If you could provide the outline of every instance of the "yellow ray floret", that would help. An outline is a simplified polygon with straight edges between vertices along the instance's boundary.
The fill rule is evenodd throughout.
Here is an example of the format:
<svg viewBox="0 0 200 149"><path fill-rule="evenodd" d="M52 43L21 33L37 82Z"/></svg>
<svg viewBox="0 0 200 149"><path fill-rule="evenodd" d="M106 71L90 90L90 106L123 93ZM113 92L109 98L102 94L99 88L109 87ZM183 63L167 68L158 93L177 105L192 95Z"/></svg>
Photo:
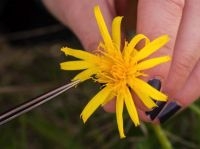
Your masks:
<svg viewBox="0 0 200 149"><path fill-rule="evenodd" d="M107 46L111 45L109 44L112 43L112 39L111 38L105 22L100 10L100 9L97 5L94 9L94 13L96 18L100 33L101 33L103 40L105 45ZM109 50L108 48L107 50Z"/></svg>
<svg viewBox="0 0 200 149"><path fill-rule="evenodd" d="M135 126L138 126L140 123L137 111L137 108L134 102L134 100L131 94L135 93L144 104L148 108L150 109L157 106L155 102L152 99L160 101L167 101L167 96L161 92L157 90L144 81L138 77L147 75L143 71L157 66L164 63L168 62L171 58L168 56L163 56L150 59L147 59L150 55L154 53L165 45L169 41L169 37L166 35L161 36L151 41L143 34L139 34L134 37L130 42L131 43L126 42L122 44L125 47L121 47L121 25L122 17L118 17L114 18L112 25L112 30L111 36L108 30L102 14L101 13L100 9L97 5L94 9L94 12L98 27L103 40L99 45L98 50L99 54L92 54L85 51L70 48L66 47L61 49L66 55L72 56L77 58L77 61L70 61L61 63L60 65L62 70L83 70L71 80L79 80L82 82L88 79L93 78L97 82L103 84L103 88L93 97L85 107L81 113L81 117L85 123L95 110L100 106L105 104L114 98L116 98L116 116L120 138L124 138L125 136L123 125L123 110L125 106L128 113ZM143 46L140 50L136 47L140 41L145 41Z"/></svg>
<svg viewBox="0 0 200 149"><path fill-rule="evenodd" d="M70 61L68 62L64 62L60 64L61 69L68 70L79 70L86 69L90 68L94 66L94 64L84 61Z"/></svg>
<svg viewBox="0 0 200 149"><path fill-rule="evenodd" d="M112 25L112 39L114 43L115 45L116 43L116 50L120 50L121 42L121 32L118 31L121 30L121 23L122 17L117 17L115 18L114 19Z"/></svg>
<svg viewBox="0 0 200 149"><path fill-rule="evenodd" d="M119 93L117 96L116 103L116 118L117 122L120 135L121 138L124 138L125 136L123 126L123 112L124 102L124 98L123 93Z"/></svg>
<svg viewBox="0 0 200 149"><path fill-rule="evenodd" d="M94 96L86 106L82 113L81 112L81 116L84 122L88 121L87 120L91 115L104 101L109 95L111 91L111 88L107 87L106 87L100 91L96 96Z"/></svg>
<svg viewBox="0 0 200 149"><path fill-rule="evenodd" d="M99 58L97 56L92 54L88 52L86 52L82 50L74 49L66 47L64 48L62 48L61 51L62 51L67 55L73 56L79 59L80 59L90 62L94 62Z"/></svg>

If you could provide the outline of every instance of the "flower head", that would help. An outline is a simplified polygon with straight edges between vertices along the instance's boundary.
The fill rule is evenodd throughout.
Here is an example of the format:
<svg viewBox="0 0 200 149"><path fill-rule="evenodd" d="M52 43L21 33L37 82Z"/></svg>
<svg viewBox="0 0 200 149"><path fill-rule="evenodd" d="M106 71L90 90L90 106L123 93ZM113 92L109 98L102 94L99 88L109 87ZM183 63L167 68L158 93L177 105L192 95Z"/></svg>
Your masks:
<svg viewBox="0 0 200 149"><path fill-rule="evenodd" d="M148 75L143 72L143 70L149 69L158 65L166 62L170 60L170 56L164 56L150 59L146 60L146 58L163 46L167 43L169 39L167 35L164 35L152 41L149 40L145 35L141 34L136 35L129 43L125 42L124 46L122 49L121 40L121 30L120 32L122 17L117 17L113 19L112 26L112 34L110 35L102 15L99 7L97 5L94 9L94 12L96 19L103 41L100 43L96 54L92 54L84 51L70 48L66 47L61 49L65 54L78 58L79 60L74 61L70 61L61 63L61 68L65 70L84 70L74 77L73 80L79 80L82 82L88 79L93 78L97 82L105 85L89 102L83 110L81 114L81 117L85 123L93 112L101 105L105 104L114 98L116 98L116 116L118 127L119 133L121 138L125 137L123 126L123 109L125 105L129 114L131 119L136 126L140 124L138 115L131 92L134 92L140 99L144 104L144 105L150 109L157 106L152 99L163 101L167 101L167 96L164 94L158 91L139 78L139 77ZM141 40L145 40L145 45L141 50L137 50L136 46Z"/></svg>

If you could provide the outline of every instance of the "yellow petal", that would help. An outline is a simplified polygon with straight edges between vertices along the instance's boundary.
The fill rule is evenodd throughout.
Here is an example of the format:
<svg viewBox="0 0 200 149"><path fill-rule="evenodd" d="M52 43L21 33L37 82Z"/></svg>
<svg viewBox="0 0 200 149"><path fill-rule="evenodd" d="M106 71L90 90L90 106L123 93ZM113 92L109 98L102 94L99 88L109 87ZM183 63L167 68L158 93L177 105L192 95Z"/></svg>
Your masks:
<svg viewBox="0 0 200 149"><path fill-rule="evenodd" d="M162 36L161 36L157 38L148 44L143 48L139 51L135 57L136 60L138 61L143 59L149 56L153 53L155 52L165 45L169 40L169 39L168 35L164 35Z"/></svg>
<svg viewBox="0 0 200 149"><path fill-rule="evenodd" d="M111 90L111 88L107 87L104 88L93 97L85 107L82 112L81 115L81 119L82 117L84 124L87 120L91 115L104 101L108 96L110 94Z"/></svg>
<svg viewBox="0 0 200 149"><path fill-rule="evenodd" d="M109 101L114 100L116 99L114 99L115 95L115 94L111 92L104 102L102 103L102 107L103 106L109 102Z"/></svg>
<svg viewBox="0 0 200 149"><path fill-rule="evenodd" d="M119 50L120 53L121 43L121 22L123 17L115 17L112 23L112 38L114 43L116 44L117 50Z"/></svg>
<svg viewBox="0 0 200 149"><path fill-rule="evenodd" d="M135 49L137 44L141 41L144 40L145 41L145 45L149 44L150 42L150 41L145 35L141 34L136 34L138 35L134 36L128 45L126 49L125 49L129 56L132 52L134 52Z"/></svg>
<svg viewBox="0 0 200 149"><path fill-rule="evenodd" d="M61 69L66 70L81 70L89 68L93 66L94 66L94 65L85 61L70 61L68 62L64 62L60 64Z"/></svg>
<svg viewBox="0 0 200 149"><path fill-rule="evenodd" d="M160 57L154 58L140 62L136 67L137 67L137 70L142 70L149 69L163 63L167 62L171 60L170 56L162 56L164 57Z"/></svg>
<svg viewBox="0 0 200 149"><path fill-rule="evenodd" d="M147 108L151 109L155 107L157 107L157 106L153 100L148 96L145 94L146 93L139 90L139 89L135 87L133 90L134 90L136 94L144 104Z"/></svg>
<svg viewBox="0 0 200 149"><path fill-rule="evenodd" d="M128 45L128 49L131 48L129 49L136 48L136 46L140 41L144 40L145 41L145 45L149 44L150 42L149 37L148 39L145 35L141 34L137 34L137 35L133 37Z"/></svg>
<svg viewBox="0 0 200 149"><path fill-rule="evenodd" d="M93 68L89 68L81 72L75 76L72 80L72 81L79 80L82 82L86 80L92 78L90 77L98 72L98 69L94 67Z"/></svg>
<svg viewBox="0 0 200 149"><path fill-rule="evenodd" d="M140 124L138 115L135 104L134 103L132 96L128 88L126 90L126 94L124 95L125 97L125 103L127 108L128 114L129 112L130 117L135 125L136 126L138 126Z"/></svg>
<svg viewBox="0 0 200 149"><path fill-rule="evenodd" d="M102 37L105 44L108 45L112 43L112 41L109 33L105 22L101 12L99 6L95 6L94 8L94 12L98 26Z"/></svg>
<svg viewBox="0 0 200 149"><path fill-rule="evenodd" d="M145 93L147 95L155 100L161 101L165 101L167 100L167 96L161 92L157 90L147 83L140 79L136 78L134 78L130 84L131 88L136 89L133 91L137 92L135 91L138 90L141 92L141 91Z"/></svg>
<svg viewBox="0 0 200 149"><path fill-rule="evenodd" d="M123 125L123 108L124 104L123 99L123 95L122 94L118 94L117 96L116 103L116 118L119 132L120 136L120 138L125 138L124 130Z"/></svg>
<svg viewBox="0 0 200 149"><path fill-rule="evenodd" d="M67 55L69 55L83 60L94 63L99 58L93 54L90 53L82 50L72 49L73 48L64 47L66 48L62 48L61 51L62 51Z"/></svg>

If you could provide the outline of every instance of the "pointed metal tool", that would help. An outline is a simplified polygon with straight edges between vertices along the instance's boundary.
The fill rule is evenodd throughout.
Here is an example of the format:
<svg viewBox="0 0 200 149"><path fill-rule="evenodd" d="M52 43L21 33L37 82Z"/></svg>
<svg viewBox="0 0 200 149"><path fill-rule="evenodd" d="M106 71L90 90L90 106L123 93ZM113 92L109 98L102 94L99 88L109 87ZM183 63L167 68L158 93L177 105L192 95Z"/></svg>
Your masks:
<svg viewBox="0 0 200 149"><path fill-rule="evenodd" d="M27 101L5 112L1 114L0 115L0 125L1 125L23 114L35 108L44 103L45 103L50 100L63 93L69 89L77 85L77 84L81 82L79 80L69 83L65 84L50 91L46 93L42 94L42 95Z"/></svg>

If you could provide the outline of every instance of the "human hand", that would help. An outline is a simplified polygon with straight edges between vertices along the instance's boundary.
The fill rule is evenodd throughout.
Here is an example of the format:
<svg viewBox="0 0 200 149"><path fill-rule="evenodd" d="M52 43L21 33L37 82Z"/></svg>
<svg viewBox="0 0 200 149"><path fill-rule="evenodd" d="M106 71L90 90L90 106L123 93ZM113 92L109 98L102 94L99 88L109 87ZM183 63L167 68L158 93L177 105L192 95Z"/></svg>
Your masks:
<svg viewBox="0 0 200 149"><path fill-rule="evenodd" d="M149 37L154 38L161 34L168 34L171 38L171 42L161 50L160 50L153 56L167 54L172 56L171 64L169 63L164 64L156 68L151 69L148 73L150 74L150 78L153 78L157 76L162 79L162 90L168 95L170 100L176 102L168 102L166 107L165 105L162 112L158 116L158 118L161 122L164 121L174 114L182 107L182 108L186 107L196 100L200 95L200 90L199 86L200 80L200 65L199 61L200 53L199 46L200 48L200 36L199 32L200 20L200 1L190 0L170 0L166 1L152 0L147 1L145 0L139 0L138 8L137 31L139 33L143 33ZM162 108L151 111L151 116L159 113ZM161 103L161 108L163 105Z"/></svg>
<svg viewBox="0 0 200 149"><path fill-rule="evenodd" d="M162 55L171 55L173 58L171 64L167 63L148 71L149 77L146 81L156 78L161 79L162 83L162 90L166 92L169 95L170 99L176 99L176 102L183 107L187 106L195 100L200 95L200 90L198 87L198 80L200 80L198 73L200 70L198 63L200 52L198 52L198 46L200 43L200 38L198 34L198 28L200 24L200 20L198 18L200 14L198 10L200 6L194 0L187 1L181 0L171 0L167 1L151 0L139 0L138 8L137 29L137 33L142 33L153 39L163 34L167 34L171 37L171 41L161 50L151 57ZM93 16L93 7L98 4L101 8L108 27L111 27L112 19L117 15L125 15L125 10L128 6L126 2L122 0L112 1L114 0L106 1L84 1L72 0L74 1L64 0L57 1L51 0L43 0L47 6L57 18L58 18L66 25L71 28L74 33L78 36L86 50L95 50L101 39L95 19ZM136 101L140 117L144 120L148 121L147 115L145 113L146 110L140 101ZM108 111L114 111L114 101L104 107ZM175 102L172 107L170 115L179 109ZM161 111L159 119L164 121L169 115L163 115ZM153 113L159 113L160 111L154 109ZM163 109L165 110L169 110L169 105ZM192 36L194 40L189 40Z"/></svg>

